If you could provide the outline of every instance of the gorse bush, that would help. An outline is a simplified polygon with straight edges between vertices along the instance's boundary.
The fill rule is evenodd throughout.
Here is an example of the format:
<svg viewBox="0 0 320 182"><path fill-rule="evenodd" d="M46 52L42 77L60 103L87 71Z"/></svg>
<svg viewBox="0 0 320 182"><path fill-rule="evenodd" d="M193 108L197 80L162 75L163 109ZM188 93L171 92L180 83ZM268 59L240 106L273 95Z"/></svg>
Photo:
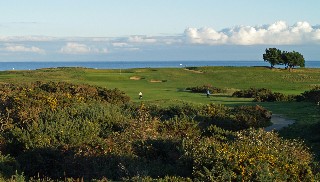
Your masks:
<svg viewBox="0 0 320 182"><path fill-rule="evenodd" d="M271 113L261 106L244 106L230 107L215 104L201 105L186 104L163 107L151 105L129 103L129 99L123 92L85 85L50 82L46 83L39 82L22 85L13 85L9 84L0 86L0 107L1 111L0 120L1 127L0 140L0 180L13 181L110 181L226 181L286 181L317 180L318 169L314 162L313 156L301 141L287 140L280 138L277 134L253 129L266 126L270 123Z"/></svg>
<svg viewBox="0 0 320 182"><path fill-rule="evenodd" d="M1 128L4 129L9 128L13 126L13 124L17 124L21 127L25 127L25 125L39 119L39 114L46 108L53 110L60 108L68 107L74 103L78 103L96 101L114 104L127 104L130 98L117 89L110 90L104 88L88 86L89 85L74 85L69 83L61 82L58 83L52 82L47 83L38 82L34 83L16 86L12 84L4 84L0 85L0 104L1 116L0 114Z"/></svg>
<svg viewBox="0 0 320 182"><path fill-rule="evenodd" d="M246 90L242 90L234 92L232 96L236 97L253 98L257 97L259 95L265 95L270 94L273 92L270 89L260 88L259 89L255 88L250 88Z"/></svg>
<svg viewBox="0 0 320 182"><path fill-rule="evenodd" d="M186 155L190 157L194 163L193 172L194 179L197 181L311 181L315 180L314 172L312 166L313 156L309 153L308 153L306 148L301 142L292 140L284 140L278 137L276 133L250 129L245 131L234 133L235 138L229 142L218 140L214 137L206 137L193 140L186 140L184 144Z"/></svg>
<svg viewBox="0 0 320 182"><path fill-rule="evenodd" d="M308 91L306 91L300 95L299 100L300 101L304 100L306 101L313 102L319 104L320 102L320 88L316 87L317 88L314 88Z"/></svg>
<svg viewBox="0 0 320 182"><path fill-rule="evenodd" d="M157 118L163 121L174 120L178 118L183 120L183 118L188 118L195 121L199 123L200 126L205 127L213 124L225 129L232 130L238 130L247 129L251 127L257 128L269 126L272 123L270 122L272 113L260 106L238 106L233 108L220 105L211 104L200 106L201 105L184 104L182 105L173 105L168 107L150 106L144 106L144 108L150 115L150 117Z"/></svg>
<svg viewBox="0 0 320 182"><path fill-rule="evenodd" d="M247 129L252 127L257 128L269 126L271 123L271 117L272 113L264 108L260 106L238 106L231 108L225 107L227 106L209 104L203 108L201 114L199 116L202 120L201 124L205 126L215 125L224 129L236 131L236 130L240 130Z"/></svg>
<svg viewBox="0 0 320 182"><path fill-rule="evenodd" d="M211 85L202 85L204 86L189 87L185 89L188 91L190 91L196 93L207 93L207 91L208 89L210 93L222 93L226 91L220 88L215 87Z"/></svg>
<svg viewBox="0 0 320 182"><path fill-rule="evenodd" d="M18 163L15 159L15 158L9 155L3 155L0 151L0 180L2 176L7 178L10 177L15 174L16 171L19 170L20 167Z"/></svg>
<svg viewBox="0 0 320 182"><path fill-rule="evenodd" d="M253 102L264 102L283 101L292 101L296 100L296 96L292 95L286 95L281 93L275 92L273 92L269 89L261 88L248 88L250 89L237 91L232 94L233 97L253 98L254 98Z"/></svg>
<svg viewBox="0 0 320 182"><path fill-rule="evenodd" d="M271 125L271 117L272 113L266 109L258 105L254 106L239 106L232 109L232 114L231 118L234 124L233 127L235 129L247 129L251 127L255 128L259 128L264 127Z"/></svg>

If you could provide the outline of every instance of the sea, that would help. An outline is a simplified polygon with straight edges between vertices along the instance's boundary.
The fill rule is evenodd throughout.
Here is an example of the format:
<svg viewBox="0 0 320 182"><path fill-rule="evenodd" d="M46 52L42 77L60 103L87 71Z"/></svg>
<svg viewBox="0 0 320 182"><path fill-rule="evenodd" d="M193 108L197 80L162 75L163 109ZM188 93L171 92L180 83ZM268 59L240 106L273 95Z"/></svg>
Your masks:
<svg viewBox="0 0 320 182"><path fill-rule="evenodd" d="M0 71L17 70L33 70L45 68L71 67L79 67L97 69L118 69L141 68L169 68L190 67L213 66L239 67L253 67L270 66L270 64L261 60L262 61L199 61L197 60L193 61L187 60L189 61L87 61L75 62L77 61L69 62L0 62ZM305 68L320 68L320 61L305 61Z"/></svg>

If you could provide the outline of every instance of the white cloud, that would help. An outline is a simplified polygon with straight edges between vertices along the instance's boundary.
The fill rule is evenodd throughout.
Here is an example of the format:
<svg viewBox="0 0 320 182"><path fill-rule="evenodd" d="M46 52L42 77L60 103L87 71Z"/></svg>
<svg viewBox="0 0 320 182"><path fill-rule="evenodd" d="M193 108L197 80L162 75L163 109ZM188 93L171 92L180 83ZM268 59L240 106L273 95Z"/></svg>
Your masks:
<svg viewBox="0 0 320 182"><path fill-rule="evenodd" d="M44 54L45 52L44 50L34 46L29 47L23 46L25 45L11 44L6 44L6 46L1 50L3 50L11 52L26 52L33 53Z"/></svg>
<svg viewBox="0 0 320 182"><path fill-rule="evenodd" d="M185 35L187 42L195 44L222 45L220 44L243 45L265 45L269 44L278 45L286 45L305 44L309 43L318 44L320 43L320 28L313 27L307 22L298 22L292 26L288 26L285 21L280 21L270 25L251 27L253 26L240 26L228 29L223 30L218 32L211 28L203 28L199 29L193 28L189 28L185 30Z"/></svg>
<svg viewBox="0 0 320 182"><path fill-rule="evenodd" d="M92 48L88 46L85 44L76 43L72 42L68 42L67 44L60 49L60 52L66 54L91 54L108 53L108 49L106 48L99 49L94 47Z"/></svg>
<svg viewBox="0 0 320 182"><path fill-rule="evenodd" d="M111 44L115 47L125 47L129 46L129 44L124 42L115 42Z"/></svg>
<svg viewBox="0 0 320 182"><path fill-rule="evenodd" d="M199 29L193 28L189 28L185 30L185 35L187 36L187 40L192 43L201 44L222 44L226 42L228 37L227 35L222 32L218 32L211 28L203 28Z"/></svg>
<svg viewBox="0 0 320 182"><path fill-rule="evenodd" d="M128 42L135 43L156 43L157 41L157 39L150 37L144 36L140 36L134 35L136 36L131 36L128 38Z"/></svg>
<svg viewBox="0 0 320 182"><path fill-rule="evenodd" d="M26 41L32 41L37 42L50 41L57 40L57 38L48 36L0 36L0 41L3 42L12 42L21 41L19 42Z"/></svg>

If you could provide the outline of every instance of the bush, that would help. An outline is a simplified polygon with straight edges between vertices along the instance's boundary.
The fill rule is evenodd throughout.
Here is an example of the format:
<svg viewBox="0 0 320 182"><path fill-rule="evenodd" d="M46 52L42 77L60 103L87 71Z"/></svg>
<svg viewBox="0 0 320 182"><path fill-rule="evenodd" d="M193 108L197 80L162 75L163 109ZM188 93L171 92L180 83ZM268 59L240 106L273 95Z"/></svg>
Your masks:
<svg viewBox="0 0 320 182"><path fill-rule="evenodd" d="M235 97L254 98L253 102L265 102L284 101L292 101L296 100L296 96L294 95L287 95L280 93L276 92L272 92L271 90L263 88L258 89L254 88L251 88L247 90L242 90L234 92L232 96Z"/></svg>
<svg viewBox="0 0 320 182"><path fill-rule="evenodd" d="M311 91L305 91L304 94L303 92L299 98L299 101L305 100L306 101L313 102L319 104L320 102L320 88L316 87L316 88L309 90Z"/></svg>
<svg viewBox="0 0 320 182"><path fill-rule="evenodd" d="M202 85L204 86L189 87L185 89L194 93L207 93L207 89L208 91L209 89L210 93L221 93L226 92L222 89L218 88L211 85Z"/></svg>
<svg viewBox="0 0 320 182"><path fill-rule="evenodd" d="M20 167L18 163L14 158L9 155L3 155L0 151L0 180L1 178L1 177L8 178L15 174L17 170L19 170Z"/></svg>
<svg viewBox="0 0 320 182"><path fill-rule="evenodd" d="M13 125L19 125L19 127L26 127L27 124L40 119L38 118L41 112L48 109L55 110L59 107L60 108L68 107L73 104L94 102L99 102L120 105L125 104L129 102L129 97L125 95L122 91L115 89L110 90L108 89L86 85L78 85L62 82L57 83L53 82L44 83L40 82L22 85L4 84L0 84L0 108L1 112L0 117L0 124L2 129L9 129L13 127Z"/></svg>
<svg viewBox="0 0 320 182"><path fill-rule="evenodd" d="M256 89L258 88L250 88L247 90L242 90L234 92L232 96L235 97L252 98L254 98L260 95L268 95L272 93L273 92L269 89L263 88Z"/></svg>
<svg viewBox="0 0 320 182"><path fill-rule="evenodd" d="M312 155L302 142L294 140L285 140L279 137L276 133L251 129L235 133L236 138L232 141L228 142L222 142L214 137L206 137L193 140L187 140L184 144L186 155L192 159L194 165L193 168L193 176L196 181L312 181L317 180L317 170L313 165L313 159Z"/></svg>
<svg viewBox="0 0 320 182"><path fill-rule="evenodd" d="M262 107L258 105L254 106L240 106L233 108L231 118L234 124L233 130L238 129L238 130L252 128L250 127L256 128L265 127L271 125L271 112Z"/></svg>
<svg viewBox="0 0 320 182"><path fill-rule="evenodd" d="M211 125L215 125L221 128L234 131L246 129L253 127L254 128L258 128L268 126L271 124L271 117L272 113L264 108L260 106L237 106L233 108L229 108L225 106L209 104L202 109L201 116L197 116L202 118L200 125L205 128Z"/></svg>

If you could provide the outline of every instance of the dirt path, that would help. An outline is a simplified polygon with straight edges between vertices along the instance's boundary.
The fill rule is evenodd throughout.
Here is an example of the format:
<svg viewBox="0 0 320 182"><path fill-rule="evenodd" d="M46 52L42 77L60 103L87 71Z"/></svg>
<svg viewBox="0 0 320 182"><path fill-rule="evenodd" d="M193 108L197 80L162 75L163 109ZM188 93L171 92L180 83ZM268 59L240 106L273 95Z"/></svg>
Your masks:
<svg viewBox="0 0 320 182"><path fill-rule="evenodd" d="M284 117L281 115L277 114L273 114L271 118L271 122L274 124L270 126L265 128L266 131L279 130L283 128L288 126L289 125L294 123L296 121L289 119L288 119Z"/></svg>

